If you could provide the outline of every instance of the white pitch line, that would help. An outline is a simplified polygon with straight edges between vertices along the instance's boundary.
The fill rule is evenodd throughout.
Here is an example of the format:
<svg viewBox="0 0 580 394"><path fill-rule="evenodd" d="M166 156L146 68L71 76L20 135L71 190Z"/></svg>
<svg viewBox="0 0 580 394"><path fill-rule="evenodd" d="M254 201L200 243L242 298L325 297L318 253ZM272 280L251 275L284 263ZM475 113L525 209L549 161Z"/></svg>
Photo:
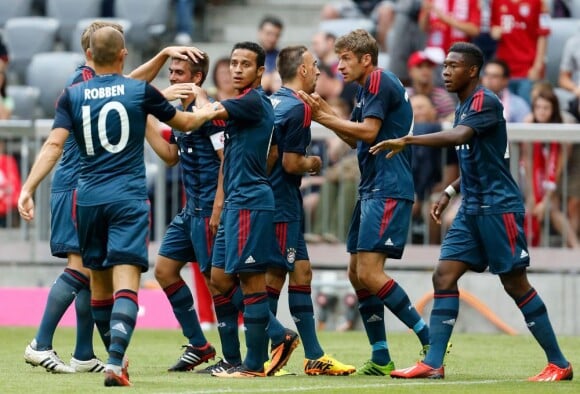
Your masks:
<svg viewBox="0 0 580 394"><path fill-rule="evenodd" d="M508 382L517 382L518 380L509 379L499 380L462 381L426 380L419 380L409 381L405 383L399 383L389 382L368 384L352 385L333 385L317 386L317 385L306 387L301 386L285 388L276 388L276 392L301 392L317 390L331 390L352 389L379 388L387 386L394 386L403 388L410 386L430 386L435 387L440 386L463 385L483 385ZM273 388L259 388L245 389L226 387L220 387L215 389L195 391L186 391L191 393L208 394L233 393L271 393ZM176 392L169 392L165 393L161 392L160 394L173 394Z"/></svg>

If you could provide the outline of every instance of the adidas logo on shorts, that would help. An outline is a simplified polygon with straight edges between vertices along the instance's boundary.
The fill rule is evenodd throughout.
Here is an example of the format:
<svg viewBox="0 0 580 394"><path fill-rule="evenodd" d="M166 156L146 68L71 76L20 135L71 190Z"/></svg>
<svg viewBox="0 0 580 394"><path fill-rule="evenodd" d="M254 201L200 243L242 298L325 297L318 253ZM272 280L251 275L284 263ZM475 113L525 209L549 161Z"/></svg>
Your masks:
<svg viewBox="0 0 580 394"><path fill-rule="evenodd" d="M386 242L385 243L386 246L394 246L393 242L392 242L391 238L388 238Z"/></svg>
<svg viewBox="0 0 580 394"><path fill-rule="evenodd" d="M250 255L245 261L245 264L251 264L256 262L254 258Z"/></svg>

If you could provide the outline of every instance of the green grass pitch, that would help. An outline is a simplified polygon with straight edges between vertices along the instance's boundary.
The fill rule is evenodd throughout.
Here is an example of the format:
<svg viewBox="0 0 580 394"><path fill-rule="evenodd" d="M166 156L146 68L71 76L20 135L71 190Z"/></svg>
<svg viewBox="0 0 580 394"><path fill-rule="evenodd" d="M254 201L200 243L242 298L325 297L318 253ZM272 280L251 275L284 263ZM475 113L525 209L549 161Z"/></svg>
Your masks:
<svg viewBox="0 0 580 394"><path fill-rule="evenodd" d="M526 378L539 372L546 364L543 353L530 335L510 336L505 335L457 334L452 337L453 348L446 362L446 379L437 381L425 380L400 381L384 377L311 377L302 373L303 352L301 346L296 350L286 369L297 374L296 376L274 377L259 379L221 379L193 373L169 373L165 370L175 362L181 351L180 347L184 342L179 330L160 331L136 329L128 352L131 379L134 386L130 388L104 388L102 374L59 375L47 373L40 367L33 368L23 361L24 348L36 331L31 328L0 328L0 393L90 393L120 391L141 393L357 393L507 393L580 393L580 337L559 337L563 350L577 370L577 379L571 382L541 383L526 382ZM347 363L359 366L370 356L370 348L363 331L342 333L319 332L320 340L326 352ZM417 360L420 347L414 335L407 333L389 333L389 348L397 367L409 367ZM74 329L57 329L54 346L63 360L68 363L74 344ZM95 332L95 347L97 355L104 359L105 353ZM209 331L206 337L220 349L216 331Z"/></svg>

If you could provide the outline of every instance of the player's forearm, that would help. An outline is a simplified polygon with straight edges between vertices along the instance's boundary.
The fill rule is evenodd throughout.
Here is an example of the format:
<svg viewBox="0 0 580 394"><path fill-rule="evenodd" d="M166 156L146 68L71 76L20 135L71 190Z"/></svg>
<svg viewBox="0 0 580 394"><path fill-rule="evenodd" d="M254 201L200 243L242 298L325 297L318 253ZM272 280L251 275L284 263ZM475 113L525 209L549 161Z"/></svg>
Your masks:
<svg viewBox="0 0 580 394"><path fill-rule="evenodd" d="M153 57L153 58L139 66L129 74L129 77L134 79L143 80L150 82L155 78L167 60L168 56L165 52L165 50L163 50Z"/></svg>
<svg viewBox="0 0 580 394"><path fill-rule="evenodd" d="M373 143L377 134L375 130L362 123L354 122L342 119L336 116L325 113L321 113L315 120L331 130L340 138L346 142L352 147L354 142L355 147L357 140L361 140L369 144Z"/></svg>
<svg viewBox="0 0 580 394"><path fill-rule="evenodd" d="M179 161L179 157L177 151L177 146L168 143L159 133L159 132L155 126L154 122L148 119L146 133L146 137L147 141L150 145L156 154L164 161L166 165L171 166L176 165Z"/></svg>
<svg viewBox="0 0 580 394"><path fill-rule="evenodd" d="M224 201L225 199L225 195L223 187L223 159L220 164L220 167L218 175L218 180L215 197L214 199L213 210L214 212L219 211L220 213L223 208Z"/></svg>
<svg viewBox="0 0 580 394"><path fill-rule="evenodd" d="M38 155L25 182L22 186L22 190L27 192L32 196L40 183L51 171L56 164L62 152L63 147L49 140L46 141Z"/></svg>
<svg viewBox="0 0 580 394"><path fill-rule="evenodd" d="M536 56L534 60L534 63L533 67L540 68L544 66L546 53L547 49L547 38L546 36L542 36L538 38L537 45Z"/></svg>
<svg viewBox="0 0 580 394"><path fill-rule="evenodd" d="M462 126L457 127L457 128L447 131L421 135L408 135L402 138L407 145L418 145L430 147L438 147L436 148L449 147L464 144L469 140L474 133L472 129Z"/></svg>

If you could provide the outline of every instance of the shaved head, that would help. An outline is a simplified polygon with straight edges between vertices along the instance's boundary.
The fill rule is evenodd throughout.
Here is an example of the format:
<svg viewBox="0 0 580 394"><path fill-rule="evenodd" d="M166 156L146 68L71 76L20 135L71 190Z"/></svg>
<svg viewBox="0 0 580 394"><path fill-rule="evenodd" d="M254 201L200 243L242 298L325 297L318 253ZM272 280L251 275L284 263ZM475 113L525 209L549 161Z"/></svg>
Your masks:
<svg viewBox="0 0 580 394"><path fill-rule="evenodd" d="M120 52L124 50L125 46L123 34L116 29L110 26L106 26L94 31L90 40L90 47L92 54L92 58L95 65L102 66L111 65L118 59Z"/></svg>

